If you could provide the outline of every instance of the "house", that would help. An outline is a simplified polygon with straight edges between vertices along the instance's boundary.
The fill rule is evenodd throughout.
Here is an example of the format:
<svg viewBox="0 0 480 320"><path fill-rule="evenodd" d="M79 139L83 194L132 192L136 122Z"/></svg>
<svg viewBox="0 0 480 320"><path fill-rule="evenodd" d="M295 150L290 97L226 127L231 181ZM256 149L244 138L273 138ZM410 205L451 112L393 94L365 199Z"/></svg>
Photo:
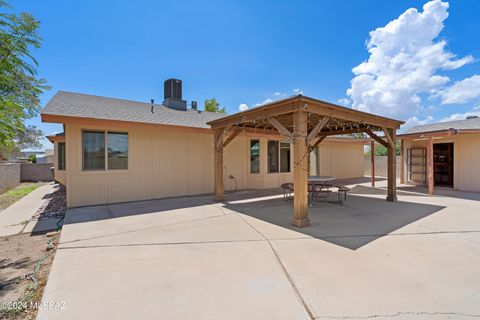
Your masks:
<svg viewBox="0 0 480 320"><path fill-rule="evenodd" d="M181 80L170 79L165 82L165 99L162 104L140 102L60 91L47 104L41 113L42 121L63 124L65 133L47 137L54 143L55 156L54 163L56 180L67 186L67 207L71 207L213 193L214 187L214 132L209 123L223 119L227 115L197 110L195 102L190 109L182 98ZM274 131L249 127L238 131L225 148L223 159L223 184L226 191L246 189L260 189L278 187L283 183L292 181L293 158L290 140ZM363 176L363 141L349 138L328 138L311 152L309 166L310 174L331 175L337 178L350 178ZM347 109L329 104L340 110Z"/></svg>
<svg viewBox="0 0 480 320"><path fill-rule="evenodd" d="M480 192L480 172L479 168L480 150L480 118L473 116L463 120L436 123L417 126L410 129L397 137L402 140L403 168L402 181L413 184L427 184L432 195L435 186L446 187L464 191Z"/></svg>
<svg viewBox="0 0 480 320"><path fill-rule="evenodd" d="M53 163L54 151L53 149L45 149L45 153L43 155L39 156L37 156L36 161L36 163Z"/></svg>
<svg viewBox="0 0 480 320"><path fill-rule="evenodd" d="M66 176L65 159L66 155L65 150L65 136L64 132L63 132L52 135L46 137L54 146L52 159L50 163L53 163L54 167L54 180L66 186Z"/></svg>

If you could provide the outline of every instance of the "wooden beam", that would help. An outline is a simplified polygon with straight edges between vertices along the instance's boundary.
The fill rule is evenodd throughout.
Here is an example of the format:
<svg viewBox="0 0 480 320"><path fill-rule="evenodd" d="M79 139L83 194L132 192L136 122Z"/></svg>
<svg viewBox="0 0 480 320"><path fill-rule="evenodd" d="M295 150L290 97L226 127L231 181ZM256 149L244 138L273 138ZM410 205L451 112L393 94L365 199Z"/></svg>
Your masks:
<svg viewBox="0 0 480 320"><path fill-rule="evenodd" d="M211 125L212 129L218 128L225 127L229 125L238 125L242 123L265 119L270 116L274 117L283 114L291 113L296 111L300 109L300 104L293 101L286 101L281 104L263 107L259 107L252 109L233 115L222 118L218 120L212 121L207 124Z"/></svg>
<svg viewBox="0 0 480 320"><path fill-rule="evenodd" d="M375 126L391 128L398 128L402 122L397 121L392 119L392 120L361 112L348 108L341 107L337 106L331 106L324 104L320 104L316 103L308 102L308 105L305 111L306 111L323 116L326 116L346 121L350 121Z"/></svg>
<svg viewBox="0 0 480 320"><path fill-rule="evenodd" d="M388 153L387 158L388 163L387 174L387 201L392 202L397 201L396 190L396 149L394 144L387 144ZM393 141L395 141L395 133L396 129L388 129L388 132Z"/></svg>
<svg viewBox="0 0 480 320"><path fill-rule="evenodd" d="M324 140L325 140L326 136L320 136L322 137L318 137L318 138L311 146L311 150L312 150L316 147Z"/></svg>
<svg viewBox="0 0 480 320"><path fill-rule="evenodd" d="M239 128L235 129L234 129L223 143L223 147L225 148L241 131L241 129L237 129Z"/></svg>
<svg viewBox="0 0 480 320"><path fill-rule="evenodd" d="M428 191L430 195L433 195L434 191L434 171L433 150L433 137L429 136L427 143L427 175Z"/></svg>
<svg viewBox="0 0 480 320"><path fill-rule="evenodd" d="M401 154L400 159L400 182L401 184L405 184L405 156L404 143L404 139L401 139L401 143L400 150Z"/></svg>
<svg viewBox="0 0 480 320"><path fill-rule="evenodd" d="M317 135L319 136L323 136L340 135L344 134L361 133L366 132L367 128L363 127L359 127L359 128L340 130L322 131Z"/></svg>
<svg viewBox="0 0 480 320"><path fill-rule="evenodd" d="M316 137L318 134L328 122L331 119L328 117L323 117L311 131L308 135L307 138L307 142L310 146Z"/></svg>
<svg viewBox="0 0 480 320"><path fill-rule="evenodd" d="M220 202L224 200L224 190L223 167L223 136L225 133L224 127L220 129L215 129L214 132L214 177L215 185L214 196L214 200Z"/></svg>
<svg viewBox="0 0 480 320"><path fill-rule="evenodd" d="M377 136L371 129L367 129L365 132L373 139L383 146L387 148L388 150L388 143L384 140Z"/></svg>
<svg viewBox="0 0 480 320"><path fill-rule="evenodd" d="M292 137L292 133L281 124L278 120L271 116L269 116L268 118L267 116L267 121L281 134L290 138Z"/></svg>
<svg viewBox="0 0 480 320"><path fill-rule="evenodd" d="M306 137L307 139L307 113L303 111L295 112L293 116L294 130L294 136L295 138L293 142L294 162L293 174L294 188L294 210L291 224L298 227L302 227L310 225L308 214L308 157L309 157Z"/></svg>
<svg viewBox="0 0 480 320"><path fill-rule="evenodd" d="M374 187L375 187L375 142L373 141L370 142L371 148L371 186Z"/></svg>
<svg viewBox="0 0 480 320"><path fill-rule="evenodd" d="M382 126L382 130L390 146L395 146L395 144L387 129L383 127Z"/></svg>

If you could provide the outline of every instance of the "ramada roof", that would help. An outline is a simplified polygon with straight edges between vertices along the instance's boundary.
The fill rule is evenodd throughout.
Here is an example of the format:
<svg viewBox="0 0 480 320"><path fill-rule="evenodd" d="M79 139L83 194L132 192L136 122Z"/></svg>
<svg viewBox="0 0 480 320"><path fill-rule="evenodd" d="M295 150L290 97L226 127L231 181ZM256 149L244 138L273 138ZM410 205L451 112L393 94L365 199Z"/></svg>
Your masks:
<svg viewBox="0 0 480 320"><path fill-rule="evenodd" d="M147 103L78 93L59 91L54 96L47 104L41 113L42 117L45 121L52 121L48 116L82 118L90 118L106 120L136 122L154 124L191 127L200 128L211 128L206 123L226 116L224 114L192 110L183 111L171 109L161 104L154 104L153 113L151 111L151 104Z"/></svg>
<svg viewBox="0 0 480 320"><path fill-rule="evenodd" d="M471 118L473 119L468 119L436 123L416 126L409 129L401 135L412 135L426 133L434 132L451 131L463 131L480 130L480 118Z"/></svg>

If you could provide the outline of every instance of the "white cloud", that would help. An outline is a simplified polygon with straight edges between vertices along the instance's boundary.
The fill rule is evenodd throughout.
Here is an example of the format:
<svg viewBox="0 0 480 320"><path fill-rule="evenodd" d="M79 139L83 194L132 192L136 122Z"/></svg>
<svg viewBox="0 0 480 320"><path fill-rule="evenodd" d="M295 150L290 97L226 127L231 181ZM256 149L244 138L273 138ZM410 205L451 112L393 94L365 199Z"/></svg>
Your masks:
<svg viewBox="0 0 480 320"><path fill-rule="evenodd" d="M471 56L458 59L454 54L446 50L446 40L437 40L444 26L444 22L448 15L448 3L436 0L425 3L423 7L423 13L412 7L384 26L370 32L370 38L367 43L367 49L370 54L369 59L352 69L355 76L351 81L351 87L346 91L352 102L352 108L402 119L407 119L411 122L420 121L416 116L426 109L422 107L422 96L429 96L444 88L451 79L438 71L457 69L474 60Z"/></svg>
<svg viewBox="0 0 480 320"><path fill-rule="evenodd" d="M445 122L459 120L463 120L467 118L469 116L479 116L480 118L480 106L477 107L470 111L465 113L456 113L444 118L439 121L441 122Z"/></svg>
<svg viewBox="0 0 480 320"><path fill-rule="evenodd" d="M274 99L272 98L266 98L266 99L259 103L255 104L255 106L259 106L270 103L276 100L279 100L279 98Z"/></svg>
<svg viewBox="0 0 480 320"><path fill-rule="evenodd" d="M290 95L286 93L280 92L276 91L278 92L275 92L261 102L255 104L255 108L256 107L266 104L282 99L288 98ZM294 95L303 94L304 92L303 90L296 88L294 89L292 89L292 91Z"/></svg>
<svg viewBox="0 0 480 320"><path fill-rule="evenodd" d="M239 106L239 111L244 111L248 109L248 105L244 103L241 103Z"/></svg>
<svg viewBox="0 0 480 320"><path fill-rule="evenodd" d="M438 92L442 99L442 104L459 104L466 103L473 99L480 97L480 75L474 75L474 76L467 78L457 82L453 85L446 89Z"/></svg>
<svg viewBox="0 0 480 320"><path fill-rule="evenodd" d="M342 105L349 106L350 106L351 102L351 100L347 98L340 98L342 99L338 99L337 102L338 103Z"/></svg>
<svg viewBox="0 0 480 320"><path fill-rule="evenodd" d="M422 120L417 117L418 116L415 116L411 117L402 125L401 130L402 131L415 126L427 124L433 122L433 118L432 116L428 116Z"/></svg>

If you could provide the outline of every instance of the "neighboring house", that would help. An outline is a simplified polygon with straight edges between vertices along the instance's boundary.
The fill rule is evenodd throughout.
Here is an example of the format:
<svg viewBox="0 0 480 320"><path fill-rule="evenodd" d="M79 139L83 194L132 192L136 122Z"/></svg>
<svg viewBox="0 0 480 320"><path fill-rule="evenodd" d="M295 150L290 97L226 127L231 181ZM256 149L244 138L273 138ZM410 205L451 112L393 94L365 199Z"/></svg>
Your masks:
<svg viewBox="0 0 480 320"><path fill-rule="evenodd" d="M9 161L18 162L28 162L30 156L35 155L36 158L43 158L45 155L45 151L21 151L9 157Z"/></svg>
<svg viewBox="0 0 480 320"><path fill-rule="evenodd" d="M405 174L404 178L407 183L424 184L429 185L431 194L434 186L450 187L458 190L480 192L480 171L479 167L480 153L480 117L468 117L468 119L417 126L410 129L397 137L402 140L404 156L403 166Z"/></svg>
<svg viewBox="0 0 480 320"><path fill-rule="evenodd" d="M52 163L53 165L54 150L52 149L46 149L44 154L36 157L36 163Z"/></svg>
<svg viewBox="0 0 480 320"><path fill-rule="evenodd" d="M225 117L226 115L187 108L186 101L182 100L181 81L170 79L165 82L165 101L161 104L147 103L60 91L48 102L41 114L43 122L63 123L65 130L63 134L48 137L54 144L55 155L54 159L55 179L67 186L67 203L69 207L212 193L214 188L213 143L213 132L207 122ZM278 135L271 137L243 131L225 148L224 161L224 182L226 190L277 188L283 183L292 181L292 158L291 145ZM310 155L310 174L331 175L341 179L363 176L363 140L332 138L324 141L318 150Z"/></svg>

